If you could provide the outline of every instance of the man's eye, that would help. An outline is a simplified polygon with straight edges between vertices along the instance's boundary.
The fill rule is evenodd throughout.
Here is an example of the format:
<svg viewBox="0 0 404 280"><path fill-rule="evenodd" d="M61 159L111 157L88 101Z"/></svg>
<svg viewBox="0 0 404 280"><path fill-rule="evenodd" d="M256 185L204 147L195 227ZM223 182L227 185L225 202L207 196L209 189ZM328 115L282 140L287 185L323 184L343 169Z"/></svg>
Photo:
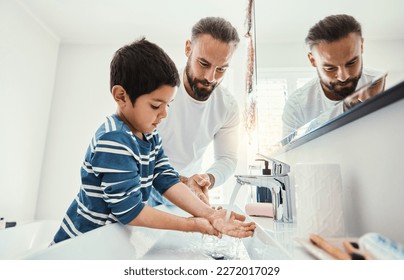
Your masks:
<svg viewBox="0 0 404 280"><path fill-rule="evenodd" d="M155 110L157 110L161 107L159 106L151 105L151 108Z"/></svg>
<svg viewBox="0 0 404 280"><path fill-rule="evenodd" d="M216 71L220 73L223 73L228 69L223 67L219 67L215 69L217 70Z"/></svg>
<svg viewBox="0 0 404 280"><path fill-rule="evenodd" d="M208 63L200 61L199 60L199 64L203 67L205 67L205 68L209 66Z"/></svg>
<svg viewBox="0 0 404 280"><path fill-rule="evenodd" d="M324 67L323 69L327 72L331 72L336 70L336 68L334 67Z"/></svg>

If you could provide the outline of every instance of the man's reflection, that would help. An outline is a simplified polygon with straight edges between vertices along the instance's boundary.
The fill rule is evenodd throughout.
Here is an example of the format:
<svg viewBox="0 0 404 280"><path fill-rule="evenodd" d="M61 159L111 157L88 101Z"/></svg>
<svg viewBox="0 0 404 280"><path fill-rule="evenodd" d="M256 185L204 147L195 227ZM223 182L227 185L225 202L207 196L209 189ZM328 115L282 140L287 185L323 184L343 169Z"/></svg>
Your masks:
<svg viewBox="0 0 404 280"><path fill-rule="evenodd" d="M312 66L316 68L318 75L310 81L290 95L286 102L282 118L283 120L283 135L284 137L328 110L338 104L341 113L345 110L349 109L349 105L344 106L340 101L354 93L356 89L361 88L383 74L381 71L365 68L363 66L362 54L363 54L363 41L361 26L352 16L340 14L342 15L331 15L321 20L312 27L309 31L305 41L309 48L308 58ZM363 94L360 100L363 102L372 94Z"/></svg>
<svg viewBox="0 0 404 280"><path fill-rule="evenodd" d="M354 93L350 95L344 99L343 104L344 111L348 110L356 105L361 103L370 98L384 91L385 85L385 75L377 79L371 84L363 87L359 89Z"/></svg>

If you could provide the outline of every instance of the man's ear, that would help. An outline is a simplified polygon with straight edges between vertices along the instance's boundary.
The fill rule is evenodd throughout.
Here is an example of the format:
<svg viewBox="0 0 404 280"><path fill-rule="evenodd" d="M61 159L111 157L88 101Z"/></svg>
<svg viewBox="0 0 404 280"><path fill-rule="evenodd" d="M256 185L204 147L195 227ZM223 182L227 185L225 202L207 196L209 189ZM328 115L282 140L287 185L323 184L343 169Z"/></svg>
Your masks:
<svg viewBox="0 0 404 280"><path fill-rule="evenodd" d="M118 85L116 85L112 87L111 92L113 97L115 101L118 105L120 107L125 106L128 98L129 98L125 90L122 86Z"/></svg>
<svg viewBox="0 0 404 280"><path fill-rule="evenodd" d="M310 52L309 51L308 55L307 55L310 62L313 67L317 67L315 59L312 53Z"/></svg>
<svg viewBox="0 0 404 280"><path fill-rule="evenodd" d="M187 40L185 44L185 53L187 57L189 57L192 51L192 44L191 40Z"/></svg>

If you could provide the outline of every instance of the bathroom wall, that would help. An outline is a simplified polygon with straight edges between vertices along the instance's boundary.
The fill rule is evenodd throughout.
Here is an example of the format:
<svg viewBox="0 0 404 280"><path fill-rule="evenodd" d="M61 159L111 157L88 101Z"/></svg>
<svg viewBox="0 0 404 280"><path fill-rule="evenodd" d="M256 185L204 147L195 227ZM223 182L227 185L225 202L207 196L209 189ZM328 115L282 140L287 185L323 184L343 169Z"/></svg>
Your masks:
<svg viewBox="0 0 404 280"><path fill-rule="evenodd" d="M2 158L0 165L0 216L10 221L34 220L43 155L45 148L46 136L58 53L59 39L36 18L16 1L0 1L0 120L1 124L0 151Z"/></svg>
<svg viewBox="0 0 404 280"><path fill-rule="evenodd" d="M293 172L295 163L339 163L341 168L344 203L344 214L348 236L358 237L367 232L378 232L404 244L404 221L403 217L404 209L403 199L404 195L404 149L403 144L404 132L402 123L404 119L404 99L366 116L306 143L296 148L274 157L291 165L292 185L295 176Z"/></svg>

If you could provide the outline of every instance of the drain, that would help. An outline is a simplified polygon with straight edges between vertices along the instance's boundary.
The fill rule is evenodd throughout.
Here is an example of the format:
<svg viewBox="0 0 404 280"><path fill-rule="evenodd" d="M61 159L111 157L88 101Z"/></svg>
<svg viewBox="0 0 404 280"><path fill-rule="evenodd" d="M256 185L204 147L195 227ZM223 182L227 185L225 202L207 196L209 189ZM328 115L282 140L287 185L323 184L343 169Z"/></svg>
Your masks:
<svg viewBox="0 0 404 280"><path fill-rule="evenodd" d="M224 256L223 254L214 252L215 253L210 254L211 257L216 260L224 260Z"/></svg>

